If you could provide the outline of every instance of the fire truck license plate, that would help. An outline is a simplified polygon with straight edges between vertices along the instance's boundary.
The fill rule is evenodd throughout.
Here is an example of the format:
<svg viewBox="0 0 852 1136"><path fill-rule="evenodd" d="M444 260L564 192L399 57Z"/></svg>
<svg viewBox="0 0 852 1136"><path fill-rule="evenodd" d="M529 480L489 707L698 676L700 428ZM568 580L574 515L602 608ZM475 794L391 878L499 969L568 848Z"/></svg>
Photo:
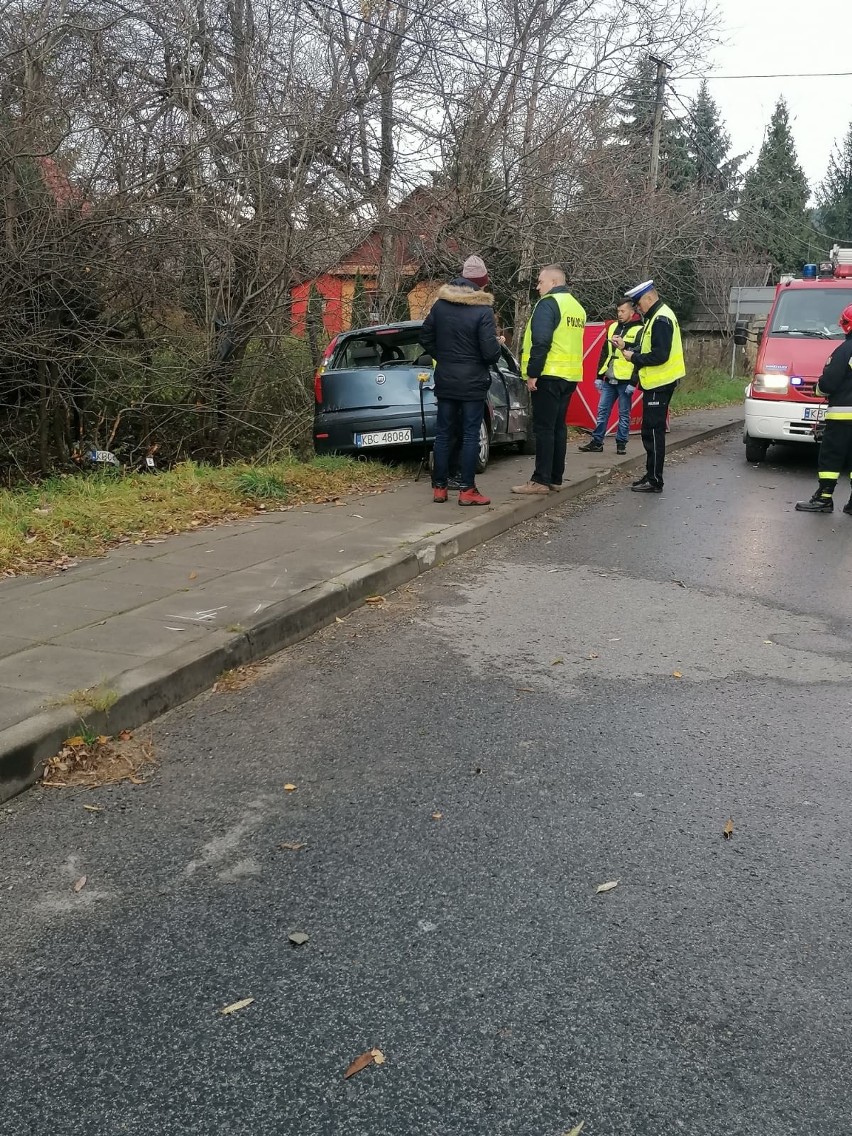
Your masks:
<svg viewBox="0 0 852 1136"><path fill-rule="evenodd" d="M818 407L809 407L805 408L803 421L810 422L820 421L824 419L825 413L825 407L820 406Z"/></svg>

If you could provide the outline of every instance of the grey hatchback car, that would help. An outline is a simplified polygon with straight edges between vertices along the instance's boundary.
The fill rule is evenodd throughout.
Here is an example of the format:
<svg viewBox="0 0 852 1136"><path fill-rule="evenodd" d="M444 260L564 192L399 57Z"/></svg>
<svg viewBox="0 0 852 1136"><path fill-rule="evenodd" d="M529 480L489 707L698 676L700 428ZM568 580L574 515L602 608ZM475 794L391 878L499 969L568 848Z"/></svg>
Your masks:
<svg viewBox="0 0 852 1136"><path fill-rule="evenodd" d="M433 446L437 411L433 388L433 362L418 343L421 320L355 329L341 333L329 344L315 378L314 446L317 454L350 453L408 447ZM530 396L516 360L505 347L500 360L491 370L492 380L481 430L478 472L484 472L492 446L515 445L525 453L534 452Z"/></svg>

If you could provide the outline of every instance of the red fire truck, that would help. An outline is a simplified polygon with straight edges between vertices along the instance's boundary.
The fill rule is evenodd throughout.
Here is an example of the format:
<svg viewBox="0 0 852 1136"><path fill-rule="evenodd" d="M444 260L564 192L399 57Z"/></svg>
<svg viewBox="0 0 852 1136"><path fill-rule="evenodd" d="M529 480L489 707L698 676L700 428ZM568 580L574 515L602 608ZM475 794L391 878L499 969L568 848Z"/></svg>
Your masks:
<svg viewBox="0 0 852 1136"><path fill-rule="evenodd" d="M759 342L753 377L746 390L744 438L747 462L763 462L771 443L814 443L814 427L823 419L826 401L814 392L827 358L844 336L838 322L841 312L852 300L852 250L834 248L829 261L805 265L801 277L785 277L777 287L773 304ZM745 344L749 332L745 323L737 323L734 342Z"/></svg>

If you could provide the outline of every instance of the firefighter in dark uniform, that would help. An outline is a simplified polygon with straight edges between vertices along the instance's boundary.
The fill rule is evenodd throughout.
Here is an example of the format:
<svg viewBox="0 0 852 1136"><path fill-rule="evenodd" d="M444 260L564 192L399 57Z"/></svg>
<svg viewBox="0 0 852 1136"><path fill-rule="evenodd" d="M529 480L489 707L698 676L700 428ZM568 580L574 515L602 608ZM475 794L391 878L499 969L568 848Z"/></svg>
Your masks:
<svg viewBox="0 0 852 1136"><path fill-rule="evenodd" d="M651 279L627 291L626 296L631 299L644 320L637 350L630 350L622 337L615 336L612 341L622 352L624 358L634 365L643 394L642 440L647 454L646 474L631 486L633 492L658 493L663 492L663 469L665 457L665 436L668 407L678 383L685 375L685 364L681 333L676 315L661 299Z"/></svg>
<svg viewBox="0 0 852 1136"><path fill-rule="evenodd" d="M816 392L827 398L828 404L825 415L825 424L819 451L818 468L819 485L810 500L796 503L795 509L800 512L833 513L833 493L841 473L846 469L852 478L852 304L843 310L838 322L846 337L844 342L837 347L826 362ZM852 495L842 511L852 517Z"/></svg>

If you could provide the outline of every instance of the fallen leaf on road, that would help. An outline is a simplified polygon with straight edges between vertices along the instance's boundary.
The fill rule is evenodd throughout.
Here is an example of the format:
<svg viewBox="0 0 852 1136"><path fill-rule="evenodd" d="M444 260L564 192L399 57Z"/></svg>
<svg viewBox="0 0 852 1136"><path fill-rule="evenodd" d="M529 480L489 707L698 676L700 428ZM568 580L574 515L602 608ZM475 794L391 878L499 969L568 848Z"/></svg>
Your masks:
<svg viewBox="0 0 852 1136"><path fill-rule="evenodd" d="M605 893L615 889L619 883L618 879L613 881L605 882L597 887L596 892L599 893Z"/></svg>
<svg viewBox="0 0 852 1136"><path fill-rule="evenodd" d="M197 579L198 574L197 572L193 572L189 574L188 578L189 580L193 580Z"/></svg>
<svg viewBox="0 0 852 1136"><path fill-rule="evenodd" d="M686 587L685 583L679 580L672 580L672 583L680 587L685 589Z"/></svg>
<svg viewBox="0 0 852 1136"><path fill-rule="evenodd" d="M309 941L309 935L303 932L297 932L289 933L288 937L290 942L297 946L303 945Z"/></svg>
<svg viewBox="0 0 852 1136"><path fill-rule="evenodd" d="M533 693L535 692L533 688L516 688L517 692L522 693Z"/></svg>
<svg viewBox="0 0 852 1136"><path fill-rule="evenodd" d="M431 815L433 820L438 820L443 819L443 813L441 812L435 812Z"/></svg>
<svg viewBox="0 0 852 1136"><path fill-rule="evenodd" d="M386 1059L384 1053L380 1050L376 1048L371 1050L374 1059L374 1063L378 1066L384 1064Z"/></svg>
<svg viewBox="0 0 852 1136"><path fill-rule="evenodd" d="M358 519L363 519L362 515L358 514L351 514L352 517Z"/></svg>
<svg viewBox="0 0 852 1136"><path fill-rule="evenodd" d="M354 1060L346 1070L343 1078L348 1079L375 1062L375 1051L371 1049L367 1051Z"/></svg>
<svg viewBox="0 0 852 1136"><path fill-rule="evenodd" d="M566 1136L579 1136L584 1127L585 1123L586 1122L582 1121L569 1132L564 1135Z"/></svg>
<svg viewBox="0 0 852 1136"><path fill-rule="evenodd" d="M125 742L131 739L133 736L132 732L126 729L123 729L118 736L118 741Z"/></svg>
<svg viewBox="0 0 852 1136"><path fill-rule="evenodd" d="M367 604L374 605L379 605L385 603L385 597L378 595L368 596L365 601Z"/></svg>
<svg viewBox="0 0 852 1136"><path fill-rule="evenodd" d="M285 791L290 792L296 791L297 787L296 784L288 783L284 785Z"/></svg>
<svg viewBox="0 0 852 1136"><path fill-rule="evenodd" d="M725 826L723 831L723 835L726 840L731 838L733 834L734 826L732 818L729 818Z"/></svg>
<svg viewBox="0 0 852 1136"><path fill-rule="evenodd" d="M671 676L677 679L681 679L683 677L681 672L677 671L673 671Z"/></svg>
<svg viewBox="0 0 852 1136"><path fill-rule="evenodd" d="M76 893L80 893L85 886L87 881L87 876L84 875L76 880L73 886L73 891Z"/></svg>
<svg viewBox="0 0 852 1136"><path fill-rule="evenodd" d="M592 653L588 655L589 660L590 659L596 659L600 656L596 653Z"/></svg>
<svg viewBox="0 0 852 1136"><path fill-rule="evenodd" d="M551 665L554 666L560 665L564 665L564 660L561 656L553 661Z"/></svg>
<svg viewBox="0 0 852 1136"><path fill-rule="evenodd" d="M64 744L70 747L79 747L84 745L84 739L80 736L74 736L66 740Z"/></svg>
<svg viewBox="0 0 852 1136"><path fill-rule="evenodd" d="M299 851L307 847L307 844L303 842L283 842L278 845L279 848L284 850Z"/></svg>
<svg viewBox="0 0 852 1136"><path fill-rule="evenodd" d="M342 624L346 621L345 620L341 618L336 616L335 619L336 622Z"/></svg>
<svg viewBox="0 0 852 1136"><path fill-rule="evenodd" d="M104 810L102 806L89 805L87 804L82 807L88 811L98 813Z"/></svg>
<svg viewBox="0 0 852 1136"><path fill-rule="evenodd" d="M233 1003L227 1006L219 1012L223 1015L230 1015L246 1007L255 1001L254 997L250 997Z"/></svg>

